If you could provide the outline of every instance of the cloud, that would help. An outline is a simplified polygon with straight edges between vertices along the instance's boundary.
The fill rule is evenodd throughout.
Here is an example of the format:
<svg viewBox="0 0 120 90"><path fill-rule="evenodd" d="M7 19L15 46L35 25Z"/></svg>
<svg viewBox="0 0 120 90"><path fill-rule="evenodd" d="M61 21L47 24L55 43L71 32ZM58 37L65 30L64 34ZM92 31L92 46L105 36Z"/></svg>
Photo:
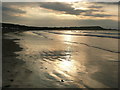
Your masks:
<svg viewBox="0 0 120 90"><path fill-rule="evenodd" d="M94 2L92 3L97 4L110 5L118 5L120 3L118 2Z"/></svg>
<svg viewBox="0 0 120 90"><path fill-rule="evenodd" d="M72 4L65 3L55 2L48 2L50 3L46 2L44 3L40 3L40 7L47 9L48 9L61 12L65 14L78 15L82 14L80 13L94 12L100 11L98 10L92 9L86 10L78 9L76 10L73 6L72 8ZM95 5L94 8L99 8L96 6ZM94 6L91 7L89 8L92 8ZM100 6L99 7L100 9Z"/></svg>
<svg viewBox="0 0 120 90"><path fill-rule="evenodd" d="M62 12L66 14L78 15L83 12L85 12L85 10L75 10L72 6L71 8L71 4L66 3L54 2L48 2L50 3L46 2L44 3L40 3L40 7L48 9Z"/></svg>
<svg viewBox="0 0 120 90"><path fill-rule="evenodd" d="M3 6L2 8L3 12L7 12L18 13L22 13L20 14L25 13L27 12L16 8L14 8Z"/></svg>
<svg viewBox="0 0 120 90"><path fill-rule="evenodd" d="M103 7L104 6L100 6L92 5L87 8L93 8L98 9Z"/></svg>
<svg viewBox="0 0 120 90"><path fill-rule="evenodd" d="M48 2L50 3L46 2L44 3L40 3L40 7L47 9L48 9L61 12L65 14L77 15L81 15L79 14L84 13L82 15L86 16L99 17L109 17L114 15L104 14L93 14L93 12L102 12L104 11L100 9L104 6L99 6L91 5L86 8L90 8L87 10L77 9L77 10L71 6L73 5L71 4L66 3L54 2Z"/></svg>
<svg viewBox="0 0 120 90"><path fill-rule="evenodd" d="M114 15L104 14L86 14L83 16L87 16L98 17L109 17Z"/></svg>
<svg viewBox="0 0 120 90"><path fill-rule="evenodd" d="M97 14L90 12L88 12L84 14L84 16L88 16L95 17L107 17L114 16L116 15L104 14Z"/></svg>
<svg viewBox="0 0 120 90"><path fill-rule="evenodd" d="M87 0L85 1L92 2L119 2L119 0Z"/></svg>
<svg viewBox="0 0 120 90"><path fill-rule="evenodd" d="M48 0L4 0L1 2L46 2L47 1L48 3ZM55 0L53 0L53 1L54 1Z"/></svg>
<svg viewBox="0 0 120 90"><path fill-rule="evenodd" d="M10 20L13 21L13 20L17 20L17 19L22 20L22 18L19 15L21 15L21 14L26 14L27 12L18 8L17 6L15 9L14 7L11 7L11 5L13 5L13 3L3 3L3 5L2 5L2 19L3 21L5 20L6 21L8 20L8 21ZM16 15L18 15L17 17ZM15 4L15 3L14 4Z"/></svg>

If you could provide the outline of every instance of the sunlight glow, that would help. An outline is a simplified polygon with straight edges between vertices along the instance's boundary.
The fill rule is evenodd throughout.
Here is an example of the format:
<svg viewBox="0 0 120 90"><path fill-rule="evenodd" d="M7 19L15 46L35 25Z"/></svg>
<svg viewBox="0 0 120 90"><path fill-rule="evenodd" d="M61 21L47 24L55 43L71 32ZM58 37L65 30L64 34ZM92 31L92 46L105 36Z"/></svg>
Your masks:
<svg viewBox="0 0 120 90"><path fill-rule="evenodd" d="M72 36L70 35L65 35L64 37L64 41L72 41ZM67 34L71 34L73 32L69 31L64 32Z"/></svg>
<svg viewBox="0 0 120 90"><path fill-rule="evenodd" d="M72 40L71 35L67 35L64 37L65 41L71 41Z"/></svg>
<svg viewBox="0 0 120 90"><path fill-rule="evenodd" d="M57 0L55 1L62 2L73 2L84 1L82 0Z"/></svg>
<svg viewBox="0 0 120 90"><path fill-rule="evenodd" d="M59 63L59 68L65 71L70 72L72 71L73 72L77 71L76 70L76 68L73 61L63 60L63 61Z"/></svg>

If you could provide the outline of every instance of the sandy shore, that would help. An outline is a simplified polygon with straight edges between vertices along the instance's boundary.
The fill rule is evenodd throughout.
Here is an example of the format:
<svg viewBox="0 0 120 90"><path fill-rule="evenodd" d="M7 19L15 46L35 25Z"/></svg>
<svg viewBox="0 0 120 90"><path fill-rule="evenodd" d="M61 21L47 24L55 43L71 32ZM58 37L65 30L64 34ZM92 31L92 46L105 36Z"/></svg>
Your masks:
<svg viewBox="0 0 120 90"><path fill-rule="evenodd" d="M19 73L24 73L22 72L27 73L31 71L24 68L26 67L22 67L25 65L25 62L22 60L15 58L19 55L15 54L15 52L20 51L23 49L19 47L20 46L13 41L18 40L16 39L10 39L4 38L7 36L3 35L2 42L2 55L3 53L2 58L3 58L2 63L2 77L3 75L2 80L3 78L2 83L2 87L5 88L13 87L13 86L14 82L16 85L14 85L14 87L15 87L19 86L17 84L18 81L16 81L16 77L19 75L22 75Z"/></svg>
<svg viewBox="0 0 120 90"><path fill-rule="evenodd" d="M32 31L27 31L25 32L18 32L8 33L7 35L3 35L3 57L3 64L2 62L3 68L3 88L84 88L100 88L117 87L117 71L118 65L117 67L118 57L117 59L118 53L113 53L117 52L117 48L116 43L117 43L117 39L107 38L89 37L85 37L69 35L60 35L52 33L41 31L36 31L36 33ZM113 44L109 44L112 40ZM105 43L100 43L98 42L103 42ZM66 33L70 33L68 32L63 32ZM90 47L90 46L94 46L94 47ZM100 47L98 48L94 48L96 47ZM109 52L112 50L113 52ZM73 33L74 35L74 32L70 32ZM75 42L77 43L72 43Z"/></svg>
<svg viewBox="0 0 120 90"><path fill-rule="evenodd" d="M2 67L3 71L3 81L2 79L3 83L3 87L11 87L11 83L14 82L15 74L16 74L18 73L14 71L16 67L16 66L20 61L21 60L16 60L16 56L18 56L13 52L18 51L22 49L16 44L15 44L14 40L10 39L6 39L4 34L3 37L2 42L3 40L2 45L2 47L3 51L2 49L3 57L2 55L3 61L2 60L3 69Z"/></svg>

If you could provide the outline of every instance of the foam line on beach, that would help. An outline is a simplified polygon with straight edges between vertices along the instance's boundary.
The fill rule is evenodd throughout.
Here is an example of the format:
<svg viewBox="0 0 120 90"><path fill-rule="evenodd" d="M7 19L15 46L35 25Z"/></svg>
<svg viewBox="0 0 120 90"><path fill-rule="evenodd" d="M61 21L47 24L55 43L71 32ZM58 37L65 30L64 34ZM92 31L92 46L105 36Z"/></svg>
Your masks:
<svg viewBox="0 0 120 90"><path fill-rule="evenodd" d="M91 47L102 50L114 53L120 53L119 51L114 51L107 49L95 46L84 43L75 42L65 41L65 42L77 44L81 44L86 46ZM33 33L44 36L45 38L49 38L48 37L43 35L40 33L33 32ZM50 33L51 33L51 32L50 31Z"/></svg>
<svg viewBox="0 0 120 90"><path fill-rule="evenodd" d="M91 34L93 35L87 34L70 34L66 33L54 32L47 32L50 33L63 35L68 35L81 36L85 36L98 37L102 37L109 38L120 39L120 37L118 36L109 36L99 35L95 35Z"/></svg>
<svg viewBox="0 0 120 90"><path fill-rule="evenodd" d="M84 33L90 33L97 34L101 34L114 35L120 35L120 33L119 32L113 33L109 33L97 32L81 32Z"/></svg>
<svg viewBox="0 0 120 90"><path fill-rule="evenodd" d="M42 36L47 39L54 40L50 38L49 38L46 36L40 33L32 32L35 34Z"/></svg>
<svg viewBox="0 0 120 90"><path fill-rule="evenodd" d="M65 41L65 42L77 44L81 44L86 46L95 48L99 49L110 52L115 53L120 53L119 51L114 51L107 49L95 46L86 44L87 43L81 43L75 42Z"/></svg>

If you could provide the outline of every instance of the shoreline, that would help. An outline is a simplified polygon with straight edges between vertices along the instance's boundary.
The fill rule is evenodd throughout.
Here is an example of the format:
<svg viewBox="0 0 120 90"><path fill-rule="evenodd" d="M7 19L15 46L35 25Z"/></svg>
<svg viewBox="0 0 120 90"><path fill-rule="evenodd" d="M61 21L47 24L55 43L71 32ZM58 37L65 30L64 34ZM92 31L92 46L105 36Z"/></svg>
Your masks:
<svg viewBox="0 0 120 90"><path fill-rule="evenodd" d="M17 66L21 66L24 62L21 60L16 58L18 55L13 52L21 51L23 49L19 47L20 46L13 41L16 39L7 39L9 38L6 39L4 34L3 32L2 43L2 86L3 88L7 88L11 87L12 83L13 83L15 78L18 73L18 71L15 71L18 69L15 69L19 67Z"/></svg>

